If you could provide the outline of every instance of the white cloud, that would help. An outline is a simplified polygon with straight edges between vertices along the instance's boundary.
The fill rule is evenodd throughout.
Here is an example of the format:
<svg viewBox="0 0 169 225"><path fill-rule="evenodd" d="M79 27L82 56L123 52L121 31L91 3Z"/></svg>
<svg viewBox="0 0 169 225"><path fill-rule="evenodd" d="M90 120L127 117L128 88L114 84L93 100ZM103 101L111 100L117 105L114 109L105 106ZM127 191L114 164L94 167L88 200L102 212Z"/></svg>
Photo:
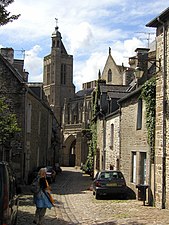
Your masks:
<svg viewBox="0 0 169 225"><path fill-rule="evenodd" d="M102 52L95 52L89 57L87 61L81 63L79 62L76 67L74 73L74 83L76 83L77 89L77 91L82 88L82 83L90 82L90 81L98 79L98 75L99 69L101 72L105 63L106 59L107 56Z"/></svg>
<svg viewBox="0 0 169 225"><path fill-rule="evenodd" d="M29 73L30 81L42 81L43 59L46 53L50 54L50 48L49 44L50 38L55 26L55 18L59 18L59 30L62 35L62 40L69 54L73 54L74 60L74 82L78 89L81 88L83 82L91 81L93 79L97 79L98 70L103 68L106 59L108 55L108 47L112 48L112 56L117 64L128 64L128 58L134 54L134 50L138 47L147 47L147 43L136 36L135 31L145 31L145 24L159 14L163 10L168 7L167 1L160 1L154 2L154 0L144 1L133 0L131 5L131 0L87 0L83 1L75 0L35 0L15 0L9 7L10 14L21 14L20 19L1 27L0 31L1 41L0 45L7 47L11 47L15 49L30 49L26 51L25 64L25 68Z"/></svg>
<svg viewBox="0 0 169 225"><path fill-rule="evenodd" d="M71 31L70 32L70 50L72 54L75 54L78 49L86 48L86 46L89 47L91 46L93 37L92 30L91 26L86 22L82 22L84 23L81 23L77 26Z"/></svg>
<svg viewBox="0 0 169 225"><path fill-rule="evenodd" d="M31 49L25 52L25 70L29 72L29 81L34 82L41 82L43 81L42 70L43 66L42 57L41 59L38 55L41 50L41 47L37 45L35 46Z"/></svg>

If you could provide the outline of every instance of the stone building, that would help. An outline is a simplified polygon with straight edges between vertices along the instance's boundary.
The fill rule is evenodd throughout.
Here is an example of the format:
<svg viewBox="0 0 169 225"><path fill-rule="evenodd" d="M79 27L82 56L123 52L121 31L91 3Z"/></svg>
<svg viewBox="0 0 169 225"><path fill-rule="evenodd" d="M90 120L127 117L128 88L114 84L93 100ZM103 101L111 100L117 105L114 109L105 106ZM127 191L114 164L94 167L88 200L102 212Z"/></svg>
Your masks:
<svg viewBox="0 0 169 225"><path fill-rule="evenodd" d="M44 57L44 65L43 82L43 86L45 94L47 97L49 104L53 111L60 125L62 122L62 113L64 105L65 98L68 100L74 98L75 92L75 87L73 83L73 56L68 54L66 50L62 41L61 33L58 30L58 25L57 27L56 25L55 30L52 34L52 42L51 53L48 55Z"/></svg>
<svg viewBox="0 0 169 225"><path fill-rule="evenodd" d="M152 203L152 191L154 187L153 176L154 178L154 167L151 161L151 154L150 147L148 143L148 137L146 123L146 113L145 102L141 97L142 85L149 79L153 76L154 65L150 64L149 66L148 62L154 54L148 49L142 48L138 48L136 51L136 56L129 59L129 62L132 67L135 66L135 68L139 65L140 68L142 68L143 73L141 77L136 76L133 85L132 91L118 101L120 108L120 164L120 169L124 174L128 186L137 194L136 186L140 184L149 186L149 191L148 200L151 205Z"/></svg>
<svg viewBox="0 0 169 225"><path fill-rule="evenodd" d="M140 97L143 84L153 76L155 72L154 58L155 54L154 49L152 50L145 48L136 48L136 56L129 58L130 67L128 68L120 67L120 70L112 58L110 48L108 58L103 71L106 73L101 76L105 78L104 79L99 86L99 95L97 117L97 148L94 160L94 167L96 170L107 169L119 169L123 172L127 182L127 185L137 194L136 184L145 184L149 185L149 190L148 201L152 203L154 197L152 193L154 188L154 165L151 161L150 152L150 147L148 144L148 138L145 117L145 102ZM117 79L118 86L113 81L111 85L106 82L109 76L109 81L117 80L112 76L118 76L120 79ZM121 71L121 75L117 74L117 71ZM136 73L136 68L139 73ZM111 73L110 71L116 71Z"/></svg>
<svg viewBox="0 0 169 225"><path fill-rule="evenodd" d="M168 118L169 112L168 104L169 92L169 69L168 65L169 43L169 33L168 29L169 23L169 8L168 8L162 12L162 13L147 24L146 26L156 28L156 74L157 78L156 83L156 124L155 147L155 160L154 169L155 175L154 179L155 185L153 192L155 197L155 203L156 207L163 208L169 208L169 155L169 116Z"/></svg>
<svg viewBox="0 0 169 225"><path fill-rule="evenodd" d="M53 144L55 140L52 140L54 133L58 132L53 124L57 122L47 102L43 90L43 84L28 84L27 81L28 73L23 70L24 63L23 60L15 60L13 57L15 51L11 48L7 48L5 49L1 49L0 60L0 96L5 97L7 102L10 107L12 113L16 114L18 123L18 125L22 130L18 133L13 141L9 140L9 148L5 148L5 155L2 160L11 161L17 176L18 180L27 182L29 173L36 167L49 164L52 165L53 159L56 155L56 148Z"/></svg>
<svg viewBox="0 0 169 225"><path fill-rule="evenodd" d="M97 117L97 147L96 154L94 160L94 170L108 169L113 168L119 169L120 151L120 113L119 109L118 100L125 96L130 88L129 84L133 77L133 70L123 66L116 65L116 64L111 54L111 48L109 48L109 52L108 57L103 70L102 75L100 75L100 79L98 81L98 87L99 93Z"/></svg>
<svg viewBox="0 0 169 225"><path fill-rule="evenodd" d="M91 93L94 87L95 81L84 85L83 89L75 94L75 87L73 83L73 56L68 54L62 40L61 34L58 30L58 26L56 26L54 31L52 35L52 42L51 53L44 57L44 63L43 88L48 100L49 104L55 115L59 123L62 128L62 142L60 154L59 161L61 165L70 166L79 166L86 161L88 152L88 147L87 138L85 134L84 130L88 128L90 118L91 108Z"/></svg>

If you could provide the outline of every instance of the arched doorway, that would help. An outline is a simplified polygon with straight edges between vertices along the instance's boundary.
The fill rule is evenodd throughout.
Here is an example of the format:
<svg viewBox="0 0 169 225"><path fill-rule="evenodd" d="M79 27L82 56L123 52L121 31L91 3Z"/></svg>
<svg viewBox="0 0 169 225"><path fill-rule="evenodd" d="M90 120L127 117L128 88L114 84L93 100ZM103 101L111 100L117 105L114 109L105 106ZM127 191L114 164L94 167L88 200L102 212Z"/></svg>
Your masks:
<svg viewBox="0 0 169 225"><path fill-rule="evenodd" d="M75 166L76 164L76 137L73 135L69 135L71 136L68 136L64 143L64 147L63 152L64 150L63 157L63 165L68 166Z"/></svg>

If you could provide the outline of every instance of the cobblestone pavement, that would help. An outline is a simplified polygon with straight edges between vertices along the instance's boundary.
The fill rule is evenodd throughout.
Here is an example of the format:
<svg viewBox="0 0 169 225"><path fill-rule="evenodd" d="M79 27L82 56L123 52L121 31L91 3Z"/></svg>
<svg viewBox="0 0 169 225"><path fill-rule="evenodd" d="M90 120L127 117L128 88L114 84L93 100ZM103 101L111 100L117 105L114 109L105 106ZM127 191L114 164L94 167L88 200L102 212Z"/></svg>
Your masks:
<svg viewBox="0 0 169 225"><path fill-rule="evenodd" d="M92 182L91 178L87 175L83 174L79 169L67 167L64 167L61 175L57 175L57 181L52 185L53 195L56 201L56 207L51 209L52 210L47 210L45 217L44 225L71 225L75 224L88 225L145 225L165 225L169 224L169 210L160 210L153 207L143 206L143 202L136 200L118 200L108 199L96 200L94 197L90 188ZM29 192L27 187L23 189L24 193L20 197L20 204L19 208L18 221L17 225L33 225L32 221L34 216L35 208L32 201L32 196Z"/></svg>

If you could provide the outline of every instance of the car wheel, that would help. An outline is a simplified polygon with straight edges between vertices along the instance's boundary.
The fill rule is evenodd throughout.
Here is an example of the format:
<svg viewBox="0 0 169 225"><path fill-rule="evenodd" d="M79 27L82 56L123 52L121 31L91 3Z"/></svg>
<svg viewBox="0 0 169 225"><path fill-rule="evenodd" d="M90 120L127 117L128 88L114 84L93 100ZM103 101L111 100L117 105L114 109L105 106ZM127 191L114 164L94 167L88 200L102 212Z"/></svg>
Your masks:
<svg viewBox="0 0 169 225"><path fill-rule="evenodd" d="M96 191L95 196L95 197L97 200L100 199L100 196Z"/></svg>

